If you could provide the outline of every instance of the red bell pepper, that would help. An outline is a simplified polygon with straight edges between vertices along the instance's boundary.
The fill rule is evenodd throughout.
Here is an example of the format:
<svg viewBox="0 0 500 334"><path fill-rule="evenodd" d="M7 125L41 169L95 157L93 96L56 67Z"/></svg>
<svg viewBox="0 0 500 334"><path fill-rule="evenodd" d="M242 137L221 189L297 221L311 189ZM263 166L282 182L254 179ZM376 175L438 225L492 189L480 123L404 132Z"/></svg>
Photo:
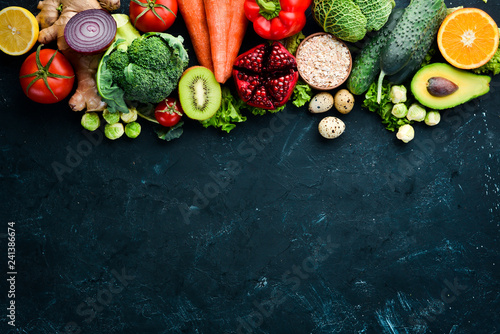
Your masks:
<svg viewBox="0 0 500 334"><path fill-rule="evenodd" d="M299 32L304 28L306 21L305 11L309 8L312 0L246 0L244 6L246 17L252 22L255 32L264 39L273 40L279 40L294 35Z"/></svg>

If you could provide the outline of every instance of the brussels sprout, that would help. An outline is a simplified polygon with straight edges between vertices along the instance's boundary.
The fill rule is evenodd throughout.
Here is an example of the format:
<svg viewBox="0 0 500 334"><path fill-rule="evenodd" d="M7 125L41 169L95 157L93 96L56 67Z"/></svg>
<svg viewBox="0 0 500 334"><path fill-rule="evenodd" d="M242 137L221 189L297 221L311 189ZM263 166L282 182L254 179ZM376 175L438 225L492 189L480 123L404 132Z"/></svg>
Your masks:
<svg viewBox="0 0 500 334"><path fill-rule="evenodd" d="M405 86L401 85L399 86L392 86L390 92L389 96L391 100L392 103L396 104L403 103L407 101L407 90Z"/></svg>
<svg viewBox="0 0 500 334"><path fill-rule="evenodd" d="M94 131L99 128L100 124L100 118L98 114L94 112L89 112L91 113L85 113L82 117L81 121L81 125L87 130L92 131Z"/></svg>
<svg viewBox="0 0 500 334"><path fill-rule="evenodd" d="M137 109L133 107L129 108L129 113L120 113L120 116L121 120L125 123L129 123L134 122L137 120L138 112L137 114Z"/></svg>
<svg viewBox="0 0 500 334"><path fill-rule="evenodd" d="M116 123L112 124L106 124L105 129L105 136L109 139L114 140L120 138L124 133L124 127L122 123Z"/></svg>
<svg viewBox="0 0 500 334"><path fill-rule="evenodd" d="M114 124L120 121L120 113L118 112L112 113L107 109L106 108L103 112L103 117L109 125L110 124Z"/></svg>
<svg viewBox="0 0 500 334"><path fill-rule="evenodd" d="M438 124L440 122L441 118L440 113L437 111L428 111L425 118L425 124L427 124L429 126L434 126Z"/></svg>
<svg viewBox="0 0 500 334"><path fill-rule="evenodd" d="M125 125L125 134L130 138L134 138L138 137L141 131L141 125L137 122L132 122Z"/></svg>
<svg viewBox="0 0 500 334"><path fill-rule="evenodd" d="M408 110L407 106L403 103L399 103L394 105L391 112L392 114L393 115L398 118L403 118L407 116Z"/></svg>
<svg viewBox="0 0 500 334"><path fill-rule="evenodd" d="M413 103L409 108L406 116L408 120L420 122L425 120L426 115L426 110L420 105L416 103Z"/></svg>
<svg viewBox="0 0 500 334"><path fill-rule="evenodd" d="M397 133L396 136L399 140L401 140L406 143L407 143L413 139L415 134L414 129L410 124L405 124L399 128Z"/></svg>

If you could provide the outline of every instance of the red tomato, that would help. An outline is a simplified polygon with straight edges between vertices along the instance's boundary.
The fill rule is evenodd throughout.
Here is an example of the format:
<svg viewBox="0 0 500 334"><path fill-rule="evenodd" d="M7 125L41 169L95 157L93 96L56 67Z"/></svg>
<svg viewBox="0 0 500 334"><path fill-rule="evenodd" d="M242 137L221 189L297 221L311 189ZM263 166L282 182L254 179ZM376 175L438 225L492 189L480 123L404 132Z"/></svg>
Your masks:
<svg viewBox="0 0 500 334"><path fill-rule="evenodd" d="M130 3L129 9L131 21L137 29L143 32L162 32L168 29L175 21L178 9L177 0L131 0Z"/></svg>
<svg viewBox="0 0 500 334"><path fill-rule="evenodd" d="M35 52L29 55L22 65L20 71L20 83L25 94L32 100L39 103L48 104L59 102L67 97L72 90L75 78L74 72L72 66L63 54L52 49L45 49L41 50L41 44ZM55 55L48 67L47 64L55 53ZM44 80L45 76L47 80L47 84ZM37 64L37 58L39 61Z"/></svg>
<svg viewBox="0 0 500 334"><path fill-rule="evenodd" d="M174 98L167 98L161 102L156 106L155 111L155 117L158 122L163 126L167 127L171 127L175 125L179 122L183 115L183 111L180 105L179 101Z"/></svg>

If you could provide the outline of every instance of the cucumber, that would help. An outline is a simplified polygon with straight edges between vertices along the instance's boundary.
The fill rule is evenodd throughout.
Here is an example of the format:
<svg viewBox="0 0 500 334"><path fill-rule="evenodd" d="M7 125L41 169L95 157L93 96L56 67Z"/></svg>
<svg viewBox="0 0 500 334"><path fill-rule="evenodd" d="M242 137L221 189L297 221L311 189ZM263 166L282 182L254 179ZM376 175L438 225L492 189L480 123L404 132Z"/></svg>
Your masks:
<svg viewBox="0 0 500 334"><path fill-rule="evenodd" d="M378 101L380 101L382 83L385 75L394 75L403 70L404 76L398 76L398 81L405 81L408 76L412 74L411 68L416 68L423 60L434 40L440 26L446 15L446 6L443 0L412 0L406 8L401 18L392 32L389 36L386 44L381 51L380 65L381 71L379 78L379 88Z"/></svg>
<svg viewBox="0 0 500 334"><path fill-rule="evenodd" d="M366 92L375 80L380 71L380 54L383 47L385 46L387 38L395 27L398 21L401 17L404 11L401 7L393 10L386 23L364 46L359 55L354 59L352 70L346 84L350 92L356 95L360 95Z"/></svg>
<svg viewBox="0 0 500 334"><path fill-rule="evenodd" d="M413 76L417 71L417 70L421 68L422 63L427 53L426 52L422 58L421 53L417 52L413 54L408 63L403 69L394 74L387 77L387 79L391 84L398 85L402 84ZM436 46L437 49L437 43Z"/></svg>

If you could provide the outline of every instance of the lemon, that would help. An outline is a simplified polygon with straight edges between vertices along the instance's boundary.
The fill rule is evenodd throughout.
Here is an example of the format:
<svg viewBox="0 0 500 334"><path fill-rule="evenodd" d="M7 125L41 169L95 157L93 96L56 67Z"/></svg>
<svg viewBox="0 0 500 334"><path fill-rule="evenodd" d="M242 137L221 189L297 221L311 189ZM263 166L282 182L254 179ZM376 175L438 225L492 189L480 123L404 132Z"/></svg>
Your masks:
<svg viewBox="0 0 500 334"><path fill-rule="evenodd" d="M38 39L39 29L38 23L35 17L31 12L24 8L15 6L11 6L5 8L0 11L0 50L9 55L21 55L27 53L34 45Z"/></svg>

